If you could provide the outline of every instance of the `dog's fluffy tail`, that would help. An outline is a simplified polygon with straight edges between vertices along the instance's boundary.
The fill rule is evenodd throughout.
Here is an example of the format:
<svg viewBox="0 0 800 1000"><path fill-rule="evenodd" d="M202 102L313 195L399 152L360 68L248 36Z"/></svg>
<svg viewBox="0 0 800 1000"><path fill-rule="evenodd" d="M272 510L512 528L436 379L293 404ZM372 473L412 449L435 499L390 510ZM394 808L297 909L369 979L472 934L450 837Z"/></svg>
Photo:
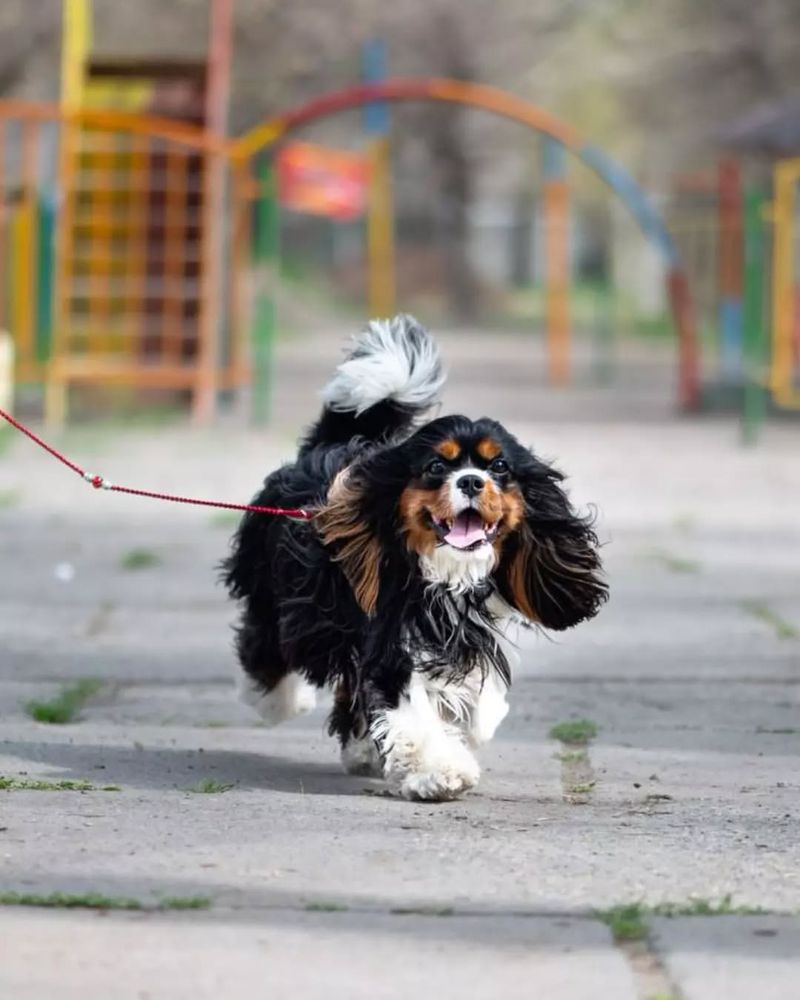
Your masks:
<svg viewBox="0 0 800 1000"><path fill-rule="evenodd" d="M375 441L383 440L412 426L415 420L437 401L439 392L445 380L437 345L427 331L411 316L401 314L390 320L372 320L361 334L356 337L349 353L323 391L323 412L304 440L304 450L317 445L344 443L356 436Z"/></svg>

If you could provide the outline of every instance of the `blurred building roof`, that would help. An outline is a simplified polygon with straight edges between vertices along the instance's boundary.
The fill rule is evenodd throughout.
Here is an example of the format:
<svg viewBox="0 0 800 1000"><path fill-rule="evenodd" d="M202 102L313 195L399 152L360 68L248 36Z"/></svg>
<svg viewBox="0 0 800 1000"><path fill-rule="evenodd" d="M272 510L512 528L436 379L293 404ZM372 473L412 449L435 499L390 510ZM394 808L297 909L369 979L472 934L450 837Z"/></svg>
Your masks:
<svg viewBox="0 0 800 1000"><path fill-rule="evenodd" d="M718 138L721 145L740 152L746 152L778 157L800 155L800 93L790 98L761 105L736 118L719 131Z"/></svg>

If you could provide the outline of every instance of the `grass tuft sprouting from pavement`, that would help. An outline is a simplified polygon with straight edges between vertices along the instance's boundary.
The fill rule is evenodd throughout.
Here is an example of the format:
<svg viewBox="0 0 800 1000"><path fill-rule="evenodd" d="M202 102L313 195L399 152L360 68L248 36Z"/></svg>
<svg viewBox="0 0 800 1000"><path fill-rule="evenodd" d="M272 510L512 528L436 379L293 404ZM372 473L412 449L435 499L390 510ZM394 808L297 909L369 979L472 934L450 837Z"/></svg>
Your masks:
<svg viewBox="0 0 800 1000"><path fill-rule="evenodd" d="M59 909L121 910L126 911L163 911L209 909L212 902L210 898L198 896L180 897L166 897L157 903L148 903L133 898L108 896L97 893L67 893L55 892L47 894L8 891L0 893L0 906L24 906Z"/></svg>
<svg viewBox="0 0 800 1000"><path fill-rule="evenodd" d="M148 549L140 548L136 548L129 551L123 555L120 564L123 570L132 571L153 567L161 564L161 559L158 554Z"/></svg>
<svg viewBox="0 0 800 1000"><path fill-rule="evenodd" d="M781 640L787 640L800 638L800 630L786 620L770 608L765 602L756 600L743 600L740 605L744 611L772 628L776 637Z"/></svg>
<svg viewBox="0 0 800 1000"><path fill-rule="evenodd" d="M549 732L550 738L560 741L565 744L576 746L585 745L597 736L598 730L597 724L587 719L565 721L554 725Z"/></svg>
<svg viewBox="0 0 800 1000"><path fill-rule="evenodd" d="M200 780L186 790L198 794L218 794L226 792L235 787L235 783L226 783L218 781L212 778L206 778Z"/></svg>
<svg viewBox="0 0 800 1000"><path fill-rule="evenodd" d="M69 685L65 686L56 698L48 702L35 700L28 702L25 706L25 710L30 717L39 722L51 724L67 724L76 720L82 707L99 692L103 685L101 681L90 678L86 678Z"/></svg>
<svg viewBox="0 0 800 1000"><path fill-rule="evenodd" d="M50 792L73 791L79 792L98 791L121 791L120 786L111 784L98 787L88 780L82 779L66 779L54 781L24 777L17 778L0 775L0 791L37 791Z"/></svg>
<svg viewBox="0 0 800 1000"><path fill-rule="evenodd" d="M616 942L630 942L644 939L649 933L648 918L653 916L670 918L685 917L710 917L732 915L764 915L767 911L759 907L733 904L731 895L727 895L716 901L703 898L692 898L683 902L664 902L659 904L649 905L642 902L631 902L617 905L604 910L595 912L595 916L608 925Z"/></svg>

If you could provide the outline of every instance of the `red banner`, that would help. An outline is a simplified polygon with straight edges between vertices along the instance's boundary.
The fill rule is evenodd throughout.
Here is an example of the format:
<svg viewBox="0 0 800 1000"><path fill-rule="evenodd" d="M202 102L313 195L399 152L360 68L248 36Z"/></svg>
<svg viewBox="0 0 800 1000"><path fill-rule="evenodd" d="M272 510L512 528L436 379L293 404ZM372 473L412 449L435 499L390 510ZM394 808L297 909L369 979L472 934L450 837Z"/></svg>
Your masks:
<svg viewBox="0 0 800 1000"><path fill-rule="evenodd" d="M365 157L357 153L347 152L303 142L291 142L282 147L277 156L278 192L280 203L285 207L295 211L326 216L341 221L354 220L364 213L367 199L368 165Z"/></svg>

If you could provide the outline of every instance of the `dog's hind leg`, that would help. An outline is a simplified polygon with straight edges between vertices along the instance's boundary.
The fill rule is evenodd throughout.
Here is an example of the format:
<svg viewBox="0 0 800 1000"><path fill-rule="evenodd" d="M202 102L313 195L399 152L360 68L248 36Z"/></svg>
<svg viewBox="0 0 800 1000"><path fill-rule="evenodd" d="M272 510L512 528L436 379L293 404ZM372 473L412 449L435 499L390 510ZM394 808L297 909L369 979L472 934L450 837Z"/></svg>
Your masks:
<svg viewBox="0 0 800 1000"><path fill-rule="evenodd" d="M329 733L337 737L340 743L342 764L346 772L355 775L380 777L382 773L382 762L378 748L369 731L366 720L354 704L348 682L343 679L338 682L335 694L334 705L329 721Z"/></svg>
<svg viewBox="0 0 800 1000"><path fill-rule="evenodd" d="M287 668L280 651L274 629L263 621L254 621L247 611L237 634L237 649L241 666L238 685L240 699L255 710L269 726L273 726L297 716L311 711L316 705L316 690L302 675Z"/></svg>

